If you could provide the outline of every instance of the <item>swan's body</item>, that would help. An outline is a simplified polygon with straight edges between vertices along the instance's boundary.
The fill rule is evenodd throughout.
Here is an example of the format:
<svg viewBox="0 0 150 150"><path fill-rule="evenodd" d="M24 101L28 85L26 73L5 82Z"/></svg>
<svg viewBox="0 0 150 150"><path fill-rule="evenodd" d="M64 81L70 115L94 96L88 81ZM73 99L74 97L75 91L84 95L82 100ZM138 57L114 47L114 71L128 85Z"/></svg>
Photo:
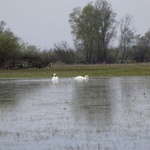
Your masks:
<svg viewBox="0 0 150 150"><path fill-rule="evenodd" d="M74 79L77 81L88 81L89 80L89 76L87 75L84 76L86 77L80 76L76 76Z"/></svg>
<svg viewBox="0 0 150 150"><path fill-rule="evenodd" d="M58 83L58 75L57 77L56 73L54 73L52 79L53 84L54 83Z"/></svg>

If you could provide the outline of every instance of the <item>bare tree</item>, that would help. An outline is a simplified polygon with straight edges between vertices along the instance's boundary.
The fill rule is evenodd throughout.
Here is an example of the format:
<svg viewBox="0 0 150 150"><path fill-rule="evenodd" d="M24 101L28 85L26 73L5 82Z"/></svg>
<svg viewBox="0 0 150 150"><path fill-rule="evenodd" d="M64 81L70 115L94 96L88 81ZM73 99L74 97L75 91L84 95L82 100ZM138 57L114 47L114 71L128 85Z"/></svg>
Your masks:
<svg viewBox="0 0 150 150"><path fill-rule="evenodd" d="M127 49L128 48L130 47L134 38L135 29L130 25L132 25L133 17L130 15L126 15L120 22L120 34L119 43L118 50L116 54L116 59L119 53L119 51L120 51L122 55L121 57L121 61L120 59L121 63L122 63L126 61L127 57L126 53Z"/></svg>
<svg viewBox="0 0 150 150"><path fill-rule="evenodd" d="M68 42L62 41L61 43L55 44L54 49L54 54L58 62L59 61L60 61L64 63L70 64L75 62L75 54L74 50L70 47L69 46L67 43Z"/></svg>

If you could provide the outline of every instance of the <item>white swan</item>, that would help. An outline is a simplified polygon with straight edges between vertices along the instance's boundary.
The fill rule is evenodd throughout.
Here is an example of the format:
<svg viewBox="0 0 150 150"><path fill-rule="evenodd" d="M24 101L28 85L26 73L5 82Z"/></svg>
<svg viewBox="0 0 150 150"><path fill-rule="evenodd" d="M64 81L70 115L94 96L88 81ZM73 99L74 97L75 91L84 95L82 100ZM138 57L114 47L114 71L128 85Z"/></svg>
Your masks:
<svg viewBox="0 0 150 150"><path fill-rule="evenodd" d="M77 76L73 78L77 81L88 81L89 80L89 76L87 75L84 76L86 77L81 76Z"/></svg>
<svg viewBox="0 0 150 150"><path fill-rule="evenodd" d="M53 84L54 83L58 83L58 75L57 77L56 73L54 73L52 79Z"/></svg>

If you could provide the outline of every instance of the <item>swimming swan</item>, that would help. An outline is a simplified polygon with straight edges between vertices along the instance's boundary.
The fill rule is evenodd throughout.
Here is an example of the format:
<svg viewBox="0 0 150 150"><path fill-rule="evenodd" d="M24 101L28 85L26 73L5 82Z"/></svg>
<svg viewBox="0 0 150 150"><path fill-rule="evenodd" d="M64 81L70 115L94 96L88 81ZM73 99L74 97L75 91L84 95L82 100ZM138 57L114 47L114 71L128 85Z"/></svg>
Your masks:
<svg viewBox="0 0 150 150"><path fill-rule="evenodd" d="M54 83L58 83L58 75L57 77L56 73L54 73L52 79L53 84Z"/></svg>
<svg viewBox="0 0 150 150"><path fill-rule="evenodd" d="M89 80L89 76L87 75L84 76L86 77L80 76L76 76L74 79L77 81L88 81Z"/></svg>

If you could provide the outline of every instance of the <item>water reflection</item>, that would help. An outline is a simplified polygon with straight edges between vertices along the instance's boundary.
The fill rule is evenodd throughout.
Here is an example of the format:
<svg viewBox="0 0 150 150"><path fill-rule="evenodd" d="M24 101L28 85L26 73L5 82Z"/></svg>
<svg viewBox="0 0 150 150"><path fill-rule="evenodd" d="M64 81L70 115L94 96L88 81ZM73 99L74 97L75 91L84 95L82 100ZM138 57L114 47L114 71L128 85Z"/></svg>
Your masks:
<svg viewBox="0 0 150 150"><path fill-rule="evenodd" d="M53 84L51 79L15 80L0 80L0 149L52 149L56 150L75 149L83 150L90 149L120 149L124 150L129 149L141 150L140 149L150 150L150 145L149 141L150 137L150 81L150 77L102 77L100 78L90 78L89 82L76 82L71 78L60 78L58 84Z"/></svg>
<svg viewBox="0 0 150 150"><path fill-rule="evenodd" d="M74 87L73 99L74 103L73 107L75 114L76 121L86 123L84 122L88 121L88 124L92 124L95 126L105 125L109 125L112 120L112 117L114 109L113 102L109 96L110 89L109 88L109 84L108 86L109 79L107 80L100 79L94 78L95 79L91 79L90 82L85 83L75 84Z"/></svg>
<svg viewBox="0 0 150 150"><path fill-rule="evenodd" d="M112 93L111 93L114 98L116 101L116 108L115 121L119 122L121 124L128 126L134 126L136 123L141 124L146 121L146 117L142 115L145 113L150 113L150 110L144 110L148 108L146 108L149 104L148 100L150 99L150 84L149 77L123 77L121 78L112 78L110 83L110 87L115 91Z"/></svg>
<svg viewBox="0 0 150 150"><path fill-rule="evenodd" d="M150 137L150 133L146 132L150 130L150 105L149 101L150 97L150 82L149 77L116 77L110 78L106 78L93 78L89 83L77 84L74 85L74 90L73 99L74 103L73 107L74 111L74 116L75 120L83 131L87 138L90 139L92 138L91 134L109 140L109 142L99 144L94 148L99 149L102 145L103 149L143 149L150 149L150 144L148 144L148 140ZM116 143L116 140L120 142L121 143Z"/></svg>

